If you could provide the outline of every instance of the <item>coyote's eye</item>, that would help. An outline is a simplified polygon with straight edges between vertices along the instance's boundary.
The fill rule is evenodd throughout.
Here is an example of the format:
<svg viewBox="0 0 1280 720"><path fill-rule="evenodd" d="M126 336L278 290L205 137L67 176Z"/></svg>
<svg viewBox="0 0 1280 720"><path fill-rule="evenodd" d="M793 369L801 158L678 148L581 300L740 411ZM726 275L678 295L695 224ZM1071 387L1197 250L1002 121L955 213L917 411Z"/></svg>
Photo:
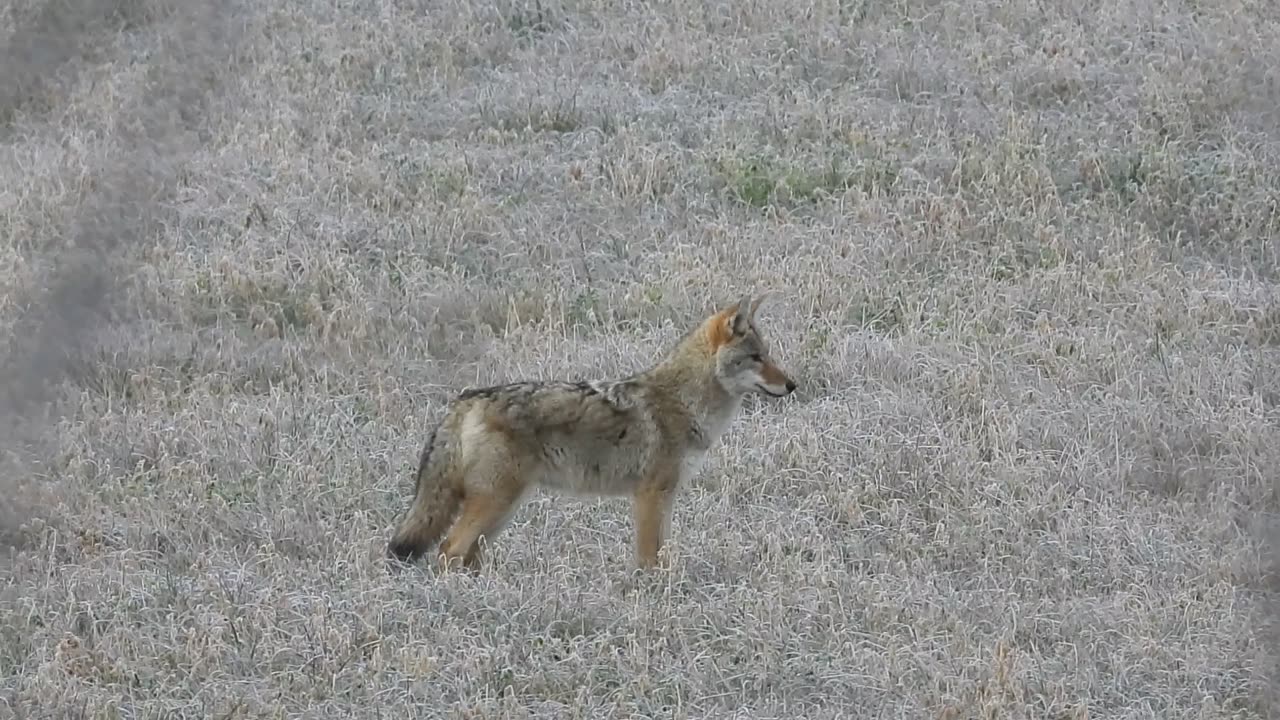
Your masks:
<svg viewBox="0 0 1280 720"><path fill-rule="evenodd" d="M762 355L758 353L750 355L750 359L754 362L763 362Z"/></svg>

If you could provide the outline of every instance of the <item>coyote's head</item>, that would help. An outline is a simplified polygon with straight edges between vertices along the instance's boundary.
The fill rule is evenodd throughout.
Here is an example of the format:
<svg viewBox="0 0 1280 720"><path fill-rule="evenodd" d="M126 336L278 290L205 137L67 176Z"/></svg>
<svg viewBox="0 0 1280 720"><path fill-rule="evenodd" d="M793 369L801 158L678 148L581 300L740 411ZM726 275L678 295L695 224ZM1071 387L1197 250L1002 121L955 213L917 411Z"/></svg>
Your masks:
<svg viewBox="0 0 1280 720"><path fill-rule="evenodd" d="M761 295L753 301L749 295L737 303L722 310L710 319L709 335L715 354L715 376L727 392L741 395L756 392L775 397L783 397L794 391L797 385L770 359L768 346L754 324L755 313L768 295Z"/></svg>

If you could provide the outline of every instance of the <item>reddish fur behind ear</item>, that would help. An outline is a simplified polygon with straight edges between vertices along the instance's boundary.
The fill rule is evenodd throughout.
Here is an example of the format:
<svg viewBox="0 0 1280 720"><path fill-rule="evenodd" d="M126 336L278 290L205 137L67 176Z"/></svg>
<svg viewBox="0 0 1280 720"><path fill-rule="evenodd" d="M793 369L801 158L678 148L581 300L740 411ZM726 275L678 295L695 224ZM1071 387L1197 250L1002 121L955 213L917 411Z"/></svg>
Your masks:
<svg viewBox="0 0 1280 720"><path fill-rule="evenodd" d="M717 349L729 343L732 338L732 324L736 309L736 304L719 312L707 320L707 338L712 348Z"/></svg>

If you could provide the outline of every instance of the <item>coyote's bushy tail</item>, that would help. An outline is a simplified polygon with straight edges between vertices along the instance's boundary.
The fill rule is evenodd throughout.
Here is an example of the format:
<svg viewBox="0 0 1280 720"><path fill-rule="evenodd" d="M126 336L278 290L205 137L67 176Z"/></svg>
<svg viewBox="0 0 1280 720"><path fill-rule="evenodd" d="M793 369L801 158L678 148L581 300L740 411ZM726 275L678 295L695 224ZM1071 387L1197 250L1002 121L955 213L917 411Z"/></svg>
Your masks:
<svg viewBox="0 0 1280 720"><path fill-rule="evenodd" d="M388 546L388 554L403 561L410 562L420 557L432 548L448 529L460 506L461 496L458 487L448 475L451 464L448 458L448 448L436 446L445 444L438 431L432 434L424 448L417 475L414 500L408 512L399 525Z"/></svg>

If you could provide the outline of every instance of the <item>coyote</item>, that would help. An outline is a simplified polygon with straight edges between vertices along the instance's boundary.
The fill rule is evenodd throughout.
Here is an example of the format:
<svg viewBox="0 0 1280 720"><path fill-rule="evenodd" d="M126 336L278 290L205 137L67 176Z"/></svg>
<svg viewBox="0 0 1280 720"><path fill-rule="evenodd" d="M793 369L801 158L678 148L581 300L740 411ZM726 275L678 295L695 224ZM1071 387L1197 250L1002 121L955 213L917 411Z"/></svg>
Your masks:
<svg viewBox="0 0 1280 720"><path fill-rule="evenodd" d="M521 382L463 391L448 404L445 416L432 433L421 455L413 501L388 545L388 555L409 562L428 552L448 530L438 558L448 567L457 561L473 570L480 559L479 537L491 541L503 530L534 486L559 494L632 498L636 563L642 569L654 568L667 530L673 497L681 483L695 475L709 449L728 427L746 394L756 392L775 398L791 394L797 385L774 363L753 319L765 296L753 300L748 296L710 316L683 336L658 364L621 380L586 382Z"/></svg>

